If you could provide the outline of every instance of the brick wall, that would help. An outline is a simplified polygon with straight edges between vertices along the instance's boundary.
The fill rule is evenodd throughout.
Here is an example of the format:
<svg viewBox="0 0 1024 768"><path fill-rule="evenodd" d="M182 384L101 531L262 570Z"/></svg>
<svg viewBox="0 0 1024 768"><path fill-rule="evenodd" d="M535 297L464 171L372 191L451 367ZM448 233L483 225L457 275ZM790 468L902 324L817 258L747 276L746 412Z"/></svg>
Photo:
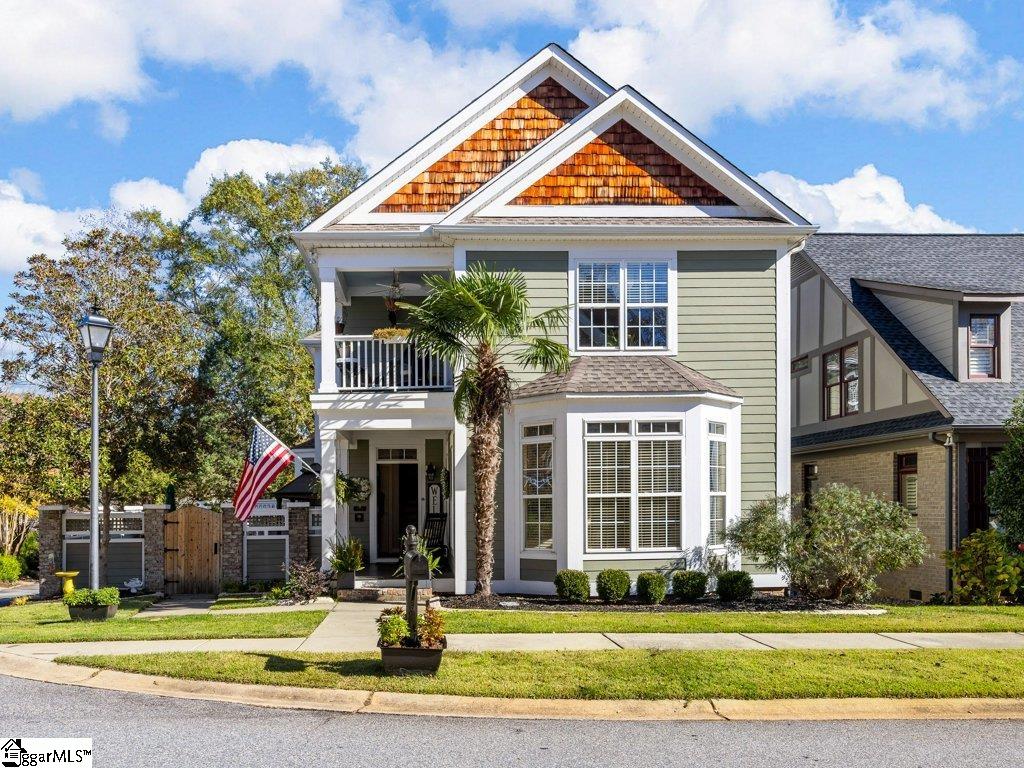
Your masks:
<svg viewBox="0 0 1024 768"><path fill-rule="evenodd" d="M221 560L221 583L231 581L242 582L244 533L242 523L235 519L232 507L226 506L221 509L222 519Z"/></svg>
<svg viewBox="0 0 1024 768"><path fill-rule="evenodd" d="M143 509L144 555L145 582L146 589L155 592L163 592L165 588L164 579L165 548L164 527L164 517L171 507L164 505L146 505Z"/></svg>
<svg viewBox="0 0 1024 768"><path fill-rule="evenodd" d="M792 465L792 486L794 494L801 494L803 486L803 464L817 463L819 488L831 483L842 483L891 500L895 489L894 458L897 453L918 453L918 509L917 522L928 541L928 554L921 566L885 574L879 579L881 595L898 599L909 599L911 590L918 590L926 601L933 593L947 591L947 573L942 554L947 549L946 474L946 449L925 437L795 456Z"/></svg>
<svg viewBox="0 0 1024 768"><path fill-rule="evenodd" d="M309 516L309 508L306 504L302 506L293 506L288 509L289 529L289 556L290 562L307 562L309 558L308 546Z"/></svg>
<svg viewBox="0 0 1024 768"><path fill-rule="evenodd" d="M61 593L61 580L52 574L62 568L62 518L65 508L57 506L40 507L39 526L40 561L39 566L40 586L39 590L41 598L53 597Z"/></svg>

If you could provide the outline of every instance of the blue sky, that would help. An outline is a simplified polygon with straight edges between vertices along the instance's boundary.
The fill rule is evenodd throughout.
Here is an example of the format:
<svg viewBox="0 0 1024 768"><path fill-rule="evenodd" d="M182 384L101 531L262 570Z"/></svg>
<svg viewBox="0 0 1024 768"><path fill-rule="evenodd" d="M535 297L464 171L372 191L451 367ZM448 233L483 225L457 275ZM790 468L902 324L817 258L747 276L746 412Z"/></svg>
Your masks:
<svg viewBox="0 0 1024 768"><path fill-rule="evenodd" d="M195 201L210 176L243 168L258 173L307 165L328 154L377 167L548 41L560 43L615 86L630 82L825 229L917 231L1016 231L1024 229L1024 11L1017 0L961 3L901 0L886 3L819 0L693 0L654 0L640 4L595 0L531 0L494 4L472 0L421 0L405 3L370 0L247 3L236 0L131 3L27 2L11 0L0 7L0 43L8 54L0 64L0 300L5 301L12 275L31 251L59 252L59 237L76 227L80 216L112 205L157 205L174 217Z"/></svg>

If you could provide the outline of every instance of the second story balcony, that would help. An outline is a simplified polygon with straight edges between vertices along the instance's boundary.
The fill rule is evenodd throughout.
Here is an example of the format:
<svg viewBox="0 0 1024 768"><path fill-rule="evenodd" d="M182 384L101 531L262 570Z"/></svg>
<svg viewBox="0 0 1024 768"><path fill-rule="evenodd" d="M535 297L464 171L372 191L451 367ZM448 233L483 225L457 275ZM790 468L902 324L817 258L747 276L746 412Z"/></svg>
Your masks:
<svg viewBox="0 0 1024 768"><path fill-rule="evenodd" d="M340 392L379 391L450 391L453 386L453 377L450 367L437 356L418 351L414 345L404 340L387 340L377 339L370 335L344 335L336 337L337 355L337 387Z"/></svg>

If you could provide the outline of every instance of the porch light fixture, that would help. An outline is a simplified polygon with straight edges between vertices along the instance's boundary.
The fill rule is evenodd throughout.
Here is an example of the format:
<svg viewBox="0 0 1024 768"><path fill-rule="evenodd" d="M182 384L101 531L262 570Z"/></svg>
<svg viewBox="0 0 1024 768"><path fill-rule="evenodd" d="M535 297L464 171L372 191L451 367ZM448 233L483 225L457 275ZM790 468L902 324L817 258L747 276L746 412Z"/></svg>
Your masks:
<svg viewBox="0 0 1024 768"><path fill-rule="evenodd" d="M114 327L108 319L101 315L98 307L94 306L89 314L85 315L79 323L78 328L91 364L92 386L92 418L90 544L89 548L90 586L94 590L99 588L99 498L98 479L99 457L99 399L98 370Z"/></svg>

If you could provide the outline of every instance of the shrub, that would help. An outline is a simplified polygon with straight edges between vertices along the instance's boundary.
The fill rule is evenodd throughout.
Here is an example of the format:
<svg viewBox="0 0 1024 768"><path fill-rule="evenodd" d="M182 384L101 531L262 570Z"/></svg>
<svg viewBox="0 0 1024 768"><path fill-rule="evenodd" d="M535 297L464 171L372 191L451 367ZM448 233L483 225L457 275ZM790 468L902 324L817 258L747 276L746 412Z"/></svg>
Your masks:
<svg viewBox="0 0 1024 768"><path fill-rule="evenodd" d="M667 582L665 576L656 572L645 572L638 575L636 585L637 597L641 603L655 605L662 603L666 595L667 589Z"/></svg>
<svg viewBox="0 0 1024 768"><path fill-rule="evenodd" d="M9 583L17 581L21 574L21 564L17 556L11 555L0 555L0 582Z"/></svg>
<svg viewBox="0 0 1024 768"><path fill-rule="evenodd" d="M364 569L364 549L361 541L355 537L347 537L340 540L336 540L331 543L331 551L329 555L329 561L333 570L338 573L355 573Z"/></svg>
<svg viewBox="0 0 1024 768"><path fill-rule="evenodd" d="M245 585L239 581L228 580L222 583L221 587L221 591L225 593L242 593L247 591Z"/></svg>
<svg viewBox="0 0 1024 768"><path fill-rule="evenodd" d="M409 635L409 627L404 615L404 610L399 606L383 610L376 621L381 646L399 646Z"/></svg>
<svg viewBox="0 0 1024 768"><path fill-rule="evenodd" d="M441 611L428 606L418 620L417 625L417 634L421 647L440 648L445 636L444 617Z"/></svg>
<svg viewBox="0 0 1024 768"><path fill-rule="evenodd" d="M287 586L279 585L270 588L265 594L267 599L277 602L287 600L291 598L291 594L286 587Z"/></svg>
<svg viewBox="0 0 1024 768"><path fill-rule="evenodd" d="M615 569L606 569L599 573L596 580L596 590L599 597L606 603L621 603L629 593L631 584L629 576L626 571Z"/></svg>
<svg viewBox="0 0 1024 768"><path fill-rule="evenodd" d="M883 573L921 564L926 552L926 541L911 515L900 505L840 484L830 484L815 495L812 507L804 511L798 519L790 521L786 512L790 502L789 497L770 497L752 505L748 514L728 526L727 540L731 550L755 557L764 565L785 572L794 590L808 597L843 600L861 600L869 598L877 589L877 577Z"/></svg>
<svg viewBox="0 0 1024 768"><path fill-rule="evenodd" d="M707 590L708 575L700 571L686 570L675 572L672 577L672 591L675 598L683 602L693 602L703 597Z"/></svg>
<svg viewBox="0 0 1024 768"><path fill-rule="evenodd" d="M38 531L32 530L26 537L18 553L18 557L20 562L22 575L28 574L35 577L38 573L39 563L39 544Z"/></svg>
<svg viewBox="0 0 1024 768"><path fill-rule="evenodd" d="M743 571L733 571L724 572L717 577L717 593L720 600L724 602L733 602L747 600L753 596L753 581L751 575Z"/></svg>
<svg viewBox="0 0 1024 768"><path fill-rule="evenodd" d="M945 559L953 573L953 601L960 604L989 605L998 604L1015 597L1021 584L1021 569L1020 558L1009 551L1006 536L992 528L978 531L965 538L958 549L945 553Z"/></svg>
<svg viewBox="0 0 1024 768"><path fill-rule="evenodd" d="M293 562L289 564L287 580L285 585L288 595L298 602L308 603L327 593L329 589L329 583L327 575L320 570L318 565L310 562Z"/></svg>
<svg viewBox="0 0 1024 768"><path fill-rule="evenodd" d="M563 569L556 574L554 585L559 599L566 602L579 603L586 603L590 596L590 581L586 573L577 570Z"/></svg>
<svg viewBox="0 0 1024 768"><path fill-rule="evenodd" d="M120 597L118 589L114 587L106 587L95 590L87 588L78 589L63 598L64 604L68 606L100 606L119 605Z"/></svg>

